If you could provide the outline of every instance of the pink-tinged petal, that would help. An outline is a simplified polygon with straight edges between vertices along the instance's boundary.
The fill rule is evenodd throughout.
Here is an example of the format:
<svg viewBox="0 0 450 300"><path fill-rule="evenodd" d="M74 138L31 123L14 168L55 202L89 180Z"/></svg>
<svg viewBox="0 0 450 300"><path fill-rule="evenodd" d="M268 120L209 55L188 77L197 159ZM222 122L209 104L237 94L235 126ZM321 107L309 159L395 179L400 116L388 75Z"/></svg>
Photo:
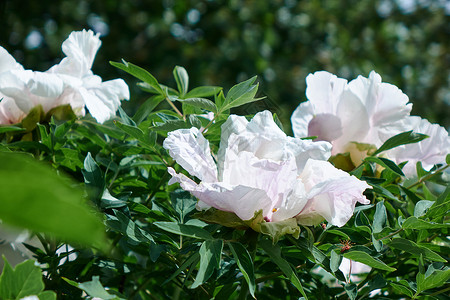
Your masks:
<svg viewBox="0 0 450 300"><path fill-rule="evenodd" d="M306 93L307 97L311 103L316 114L327 113L334 114L342 92L343 92L347 84L347 80L338 77L328 72L324 71L320 71L313 74L309 74L306 79L307 86Z"/></svg>
<svg viewBox="0 0 450 300"><path fill-rule="evenodd" d="M282 159L285 155L284 148L279 146L286 138L286 134L274 123L272 114L268 111L264 111L256 114L249 123L244 117L231 115L221 127L222 131L220 147L218 153L218 157L219 178L221 178L223 170L223 163L227 151L247 151L254 152L257 157L278 160ZM232 135L234 137L230 143Z"/></svg>
<svg viewBox="0 0 450 300"><path fill-rule="evenodd" d="M0 73L0 92L9 97L13 98L16 104L23 112L28 113L29 110L38 105L41 105L46 112L57 105L58 97L63 93L63 82L56 75L39 72L35 72L28 70L13 70L11 71Z"/></svg>
<svg viewBox="0 0 450 300"><path fill-rule="evenodd" d="M235 213L241 220L248 220L254 217L255 212L263 209L263 215L267 215L271 208L272 204L271 200L267 195L267 193L263 190L241 185L236 186L232 186L222 183L202 183L199 186L198 190L192 192L193 195L203 202L211 206L221 210Z"/></svg>
<svg viewBox="0 0 450 300"><path fill-rule="evenodd" d="M293 187L289 193L287 193L280 203L276 204L272 212L271 221L275 222L282 221L287 219L292 218L299 214L303 209L307 203L308 200L306 191L303 183L300 178L296 178L295 183L293 183Z"/></svg>
<svg viewBox="0 0 450 300"><path fill-rule="evenodd" d="M363 142L370 130L369 117L365 107L359 98L346 90L342 95L336 109L336 116L339 118L342 130L342 134L338 138L333 141L333 145L332 154L342 153L346 152L345 149L349 142ZM372 140L367 142L372 143Z"/></svg>
<svg viewBox="0 0 450 300"><path fill-rule="evenodd" d="M317 136L316 141L333 141L339 138L343 134L341 121L336 115L325 113L316 115L309 123L308 126L308 136Z"/></svg>
<svg viewBox="0 0 450 300"><path fill-rule="evenodd" d="M180 186L185 190L190 192L199 199L199 203L202 202L207 205L221 210L235 213L241 220L248 220L254 217L254 213L262 209L263 211L263 215L267 214L271 207L271 201L264 190L249 187L240 185L235 186L219 182L211 183L202 182L198 185L193 181L181 174L176 174L174 170L169 170L169 171L173 177L169 183L180 182Z"/></svg>
<svg viewBox="0 0 450 300"><path fill-rule="evenodd" d="M295 137L300 138L304 138L309 136L309 124L315 116L314 108L309 100L305 102L303 102L296 108L291 117L292 129Z"/></svg>
<svg viewBox="0 0 450 300"><path fill-rule="evenodd" d="M226 136L222 135L221 144L218 157L219 166L223 166L228 151L234 151L235 154L243 151L252 152L258 159L268 159L276 161L283 161L288 160L293 156L297 159L297 167L301 170L306 162L310 158L327 160L330 156L331 145L326 142L319 142L315 143L311 141L288 137L276 124L273 120L272 114L268 111L264 111L257 114L250 122L237 118L230 118L222 126L222 130L226 130ZM236 128L232 132L227 128ZM232 125L234 121L236 121L236 125Z"/></svg>
<svg viewBox="0 0 450 300"><path fill-rule="evenodd" d="M416 175L416 164L418 161L422 162L423 167L428 170L435 164L445 164L446 155L450 153L450 138L448 132L442 127L437 124L433 124L425 119L421 119L420 117L412 116L407 119L406 128L415 132L428 135L429 137L418 143L403 145L392 149L387 152L387 155L397 163L408 161L408 163L402 168L406 176L411 177Z"/></svg>
<svg viewBox="0 0 450 300"><path fill-rule="evenodd" d="M206 182L213 182L217 181L217 168L210 152L209 143L203 136L196 127L189 129L180 129L168 133L168 137L164 140L163 145L164 148L169 151L170 156L176 160L176 162L192 175Z"/></svg>
<svg viewBox="0 0 450 300"><path fill-rule="evenodd" d="M81 31L72 32L62 45L62 50L67 57L62 60L59 64L52 67L48 72L69 75L80 78L86 75L92 75L91 68L97 52L101 45L101 42L99 38L99 34L95 34L90 30L85 30Z"/></svg>
<svg viewBox="0 0 450 300"><path fill-rule="evenodd" d="M12 70L23 70L23 66L16 62L16 61L4 48L0 46L0 73Z"/></svg>
<svg viewBox="0 0 450 300"><path fill-rule="evenodd" d="M372 71L367 78L359 76L348 84L349 91L359 98L365 107L369 118L370 126L370 130L365 140L360 142L375 144L377 146L381 146L382 142L379 135L388 135L392 136L400 132L401 128L402 120L408 117L412 108L412 104L408 104L409 99L401 90L392 84L382 83L381 77L376 72Z"/></svg>
<svg viewBox="0 0 450 300"><path fill-rule="evenodd" d="M326 141L322 141L314 142L310 140L302 140L298 138L287 137L286 147L287 151L291 152L295 158L297 165L298 173L302 172L303 169L306 163L309 159L322 160L326 161L330 158L331 154L332 145Z"/></svg>
<svg viewBox="0 0 450 300"><path fill-rule="evenodd" d="M336 168L329 163L323 161L309 160L300 176L308 193L308 202L304 208L297 217L298 223L306 225L314 225L321 221L324 217L330 224L341 227L350 219L353 213L356 203L369 204L369 202L362 194L365 189L370 188L368 184Z"/></svg>
<svg viewBox="0 0 450 300"><path fill-rule="evenodd" d="M283 161L275 161L267 159L263 159L257 158L252 152L242 152L228 151L225 161L223 178L223 182L233 185L242 185L265 190L268 196L272 199L273 207L284 198L291 190L297 175L297 169L295 159L293 158Z"/></svg>
<svg viewBox="0 0 450 300"><path fill-rule="evenodd" d="M0 124L4 125L11 124L19 123L26 115L23 111L18 108L13 99L0 94Z"/></svg>
<svg viewBox="0 0 450 300"><path fill-rule="evenodd" d="M29 93L27 92L26 83L31 76L32 71L23 71L23 75L28 75L27 78L23 78L23 76L20 76L14 72L8 71L0 74L0 93L12 98L16 104L23 112L27 113L36 105L29 99Z"/></svg>

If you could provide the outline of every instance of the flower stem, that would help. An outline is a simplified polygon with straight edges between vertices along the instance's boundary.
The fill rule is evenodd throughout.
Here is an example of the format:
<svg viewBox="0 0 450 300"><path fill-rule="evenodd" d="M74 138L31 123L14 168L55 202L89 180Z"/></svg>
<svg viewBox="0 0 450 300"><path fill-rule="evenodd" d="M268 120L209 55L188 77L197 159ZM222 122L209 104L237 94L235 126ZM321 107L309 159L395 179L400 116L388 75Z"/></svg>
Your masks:
<svg viewBox="0 0 450 300"><path fill-rule="evenodd" d="M407 187L407 189L410 189L419 185L425 181L426 181L438 174L442 172L450 166L450 165L447 164L447 165L439 169L438 169L433 173L427 175L418 180L417 182Z"/></svg>

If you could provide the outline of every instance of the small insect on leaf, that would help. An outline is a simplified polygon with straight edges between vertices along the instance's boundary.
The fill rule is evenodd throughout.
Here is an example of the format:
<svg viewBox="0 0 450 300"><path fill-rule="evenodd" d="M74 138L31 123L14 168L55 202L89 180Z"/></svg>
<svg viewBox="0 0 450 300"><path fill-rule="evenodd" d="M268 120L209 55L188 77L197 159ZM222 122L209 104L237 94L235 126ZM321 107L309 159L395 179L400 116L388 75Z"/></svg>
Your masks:
<svg viewBox="0 0 450 300"><path fill-rule="evenodd" d="M351 249L352 245L356 244L354 243L353 243L349 240L340 240L342 247L341 245L341 249L340 252L342 253L350 249Z"/></svg>

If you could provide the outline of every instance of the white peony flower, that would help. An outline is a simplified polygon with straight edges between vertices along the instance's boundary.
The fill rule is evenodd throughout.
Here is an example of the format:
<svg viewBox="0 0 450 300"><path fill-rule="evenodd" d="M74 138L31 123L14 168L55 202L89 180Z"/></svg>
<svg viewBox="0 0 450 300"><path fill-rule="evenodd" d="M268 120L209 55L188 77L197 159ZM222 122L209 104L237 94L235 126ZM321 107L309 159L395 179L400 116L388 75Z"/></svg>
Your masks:
<svg viewBox="0 0 450 300"><path fill-rule="evenodd" d="M426 166L430 167L436 163L443 163L446 155L449 151L449 141L448 134L443 128L416 117L409 116L413 104L408 103L408 97L399 89L395 86L381 81L381 77L373 70L369 75L369 79L359 76L354 80L349 82L325 71L321 71L307 76L307 84L306 95L309 101L301 103L294 112L291 118L294 135L298 137L317 136L317 141L327 141L333 144L332 155L349 152L353 161L357 166L365 155L354 143L369 144L378 148L388 139L399 133L412 130L419 133L428 134L430 138L415 144L406 145L385 153L389 158L399 163L407 160L411 161L404 169L405 175L410 176L416 175L413 166L418 161L424 161Z"/></svg>
<svg viewBox="0 0 450 300"><path fill-rule="evenodd" d="M65 84L65 92L62 98L62 104L70 104L76 113L80 115L85 115L84 107L86 106L91 114L98 122L102 123L114 116L119 106L121 100L129 100L129 90L127 85L122 79L118 79L102 82L102 78L92 73L91 68L96 54L101 45L99 34L94 35L92 31L83 30L71 33L66 41L63 42L62 49L66 56L59 64L54 66L47 71L49 72L58 75Z"/></svg>
<svg viewBox="0 0 450 300"><path fill-rule="evenodd" d="M122 100L129 100L129 88L121 78L104 82L100 77L92 73L91 68L96 54L101 44L98 36L91 31L72 32L62 45L62 49L66 56L62 61L45 72L37 72L23 69L6 50L0 47L0 98L11 98L15 104L25 115L35 106L42 105L45 113L58 106L70 104L74 112L79 116L85 116L85 106L98 122L102 123L114 116ZM25 116L17 113L15 106L9 103L0 105L0 124L8 124L19 121Z"/></svg>
<svg viewBox="0 0 450 300"><path fill-rule="evenodd" d="M198 184L193 180L182 174L177 174L173 168L169 168L169 173L173 176L169 184L179 182L183 189L190 192L199 199L198 209L206 209L210 207L234 213L242 220L251 220L257 211L262 210L265 221L276 222L296 217L299 223L307 225L317 224L324 219L334 225L343 226L352 215L356 202L366 204L370 203L361 193L370 186L355 177L335 168L326 161L330 155L330 144L326 142L315 142L289 137L276 125L270 112L266 111L256 114L250 122L241 116L231 115L223 125L220 146L217 156L217 166L211 154L209 143L196 128L177 130L169 133L163 145L168 152L188 173L202 181Z"/></svg>
<svg viewBox="0 0 450 300"><path fill-rule="evenodd" d="M294 112L291 118L294 135L298 137L317 136L317 140L327 141L333 144L332 155L347 152L351 142L372 144L378 147L390 137L400 132L404 127L404 120L409 115L412 105L407 103L409 98L393 85L381 82L381 77L373 71L369 74L369 78L359 77L349 83L344 79L339 78L334 75L324 71L313 73L306 77L307 84L306 95L309 100L300 104Z"/></svg>

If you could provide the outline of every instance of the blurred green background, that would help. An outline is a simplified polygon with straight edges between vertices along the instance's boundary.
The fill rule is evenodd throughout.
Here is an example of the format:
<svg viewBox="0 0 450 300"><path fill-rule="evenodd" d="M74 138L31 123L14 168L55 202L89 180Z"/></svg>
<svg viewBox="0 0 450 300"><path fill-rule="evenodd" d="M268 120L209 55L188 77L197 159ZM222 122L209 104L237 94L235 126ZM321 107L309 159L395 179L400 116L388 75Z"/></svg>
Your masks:
<svg viewBox="0 0 450 300"><path fill-rule="evenodd" d="M450 2L445 0L382 0L378 1L364 0L309 1L293 0L184 0L147 1L139 0L118 1L114 0L93 1L81 0L1 0L0 5L0 45L6 48L25 68L44 71L62 59L61 44L72 30L91 29L101 33L102 46L93 65L93 71L105 80L121 77L125 79L132 89L132 101L123 106L131 114L147 96L135 87L136 80L107 64L111 60L118 61L123 58L149 70L160 82L173 85L172 70L175 65L185 66L190 75L191 87L202 85L219 85L227 89L237 82L255 75L259 76L261 96L268 96L264 101L244 107L239 113L253 113L266 108L278 113L285 126L289 127L290 114L301 101L305 101L305 77L311 72L326 70L344 78L352 79L359 75L367 76L371 70L376 70L386 82L393 83L403 90L414 104L413 113L450 128Z"/></svg>

